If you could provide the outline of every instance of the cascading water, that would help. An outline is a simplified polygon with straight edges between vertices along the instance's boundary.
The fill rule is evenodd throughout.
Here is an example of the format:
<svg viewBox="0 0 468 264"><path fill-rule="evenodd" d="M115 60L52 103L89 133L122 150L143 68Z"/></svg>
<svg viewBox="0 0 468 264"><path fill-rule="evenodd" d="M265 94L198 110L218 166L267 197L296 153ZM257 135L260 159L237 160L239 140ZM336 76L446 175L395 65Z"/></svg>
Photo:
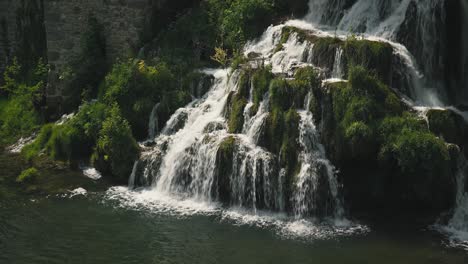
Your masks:
<svg viewBox="0 0 468 264"><path fill-rule="evenodd" d="M449 221L447 225L443 226L436 227L440 229L444 232L450 234L453 239L455 244L460 244L464 246L468 246L468 194L466 186L467 186L468 174L468 162L463 155L459 158L459 165L457 177L457 185L456 206L452 217Z"/></svg>
<svg viewBox="0 0 468 264"><path fill-rule="evenodd" d="M342 79L344 76L342 61L343 53L343 49L341 48L337 48L336 50L334 63L331 77L335 79Z"/></svg>
<svg viewBox="0 0 468 264"><path fill-rule="evenodd" d="M414 101L419 105L442 106L447 104L446 94L440 82L444 77L437 75L443 72L441 54L445 47L443 41L445 14L445 5L443 0L402 0L394 1L380 0L370 1L366 0L344 1L329 1L314 0L310 1L311 12L305 19L324 30L337 32L344 35L354 32L368 36L378 37L396 43L403 43L412 53L412 64L426 76L411 85L421 91L413 92ZM414 55L419 61L413 60Z"/></svg>
<svg viewBox="0 0 468 264"><path fill-rule="evenodd" d="M312 112L303 110L299 112L300 118L300 133L299 140L302 150L299 156L301 167L294 188L293 205L295 217L302 217L313 213L318 214L317 210L324 209L334 208L333 215L342 217L344 213L338 193L338 184L335 175L335 169L325 155L324 147L320 144L317 132L313 120ZM332 204L332 206L322 206L325 204Z"/></svg>
<svg viewBox="0 0 468 264"><path fill-rule="evenodd" d="M306 110L299 110L300 121L299 126L300 170L292 186L294 194L287 198L284 186L286 171L280 167L277 157L258 145L269 111L269 93L266 93L255 114L251 110L253 106L251 94L244 111L244 123L241 134L228 133L224 112L230 93L236 92L240 72L223 70L206 71L215 77L213 85L206 95L175 112L157 137L158 129L150 126L156 123L157 104L150 117L149 139L156 137L155 147L145 150L140 161L135 164L129 186L150 186L142 202L148 197L167 196L202 204L227 201L229 206L248 208L252 212L264 210L285 212L289 211L297 219L317 215L343 217L344 210L333 165L327 159L314 124L312 113ZM288 26L302 28L317 37L337 37L345 41L350 30L363 33L358 38L387 42L393 47L394 53L404 65L401 75L409 81L410 90L408 95L417 105L443 106L438 95L425 87L425 73L429 72L425 66L421 71L413 56L404 45L397 42L401 37L401 30L408 20L407 14L414 3L417 8L417 33L419 38L430 39L422 49L426 55L434 49L432 23L436 23L435 11L440 1L416 1L411 0L389 1L380 0L376 1L312 0L310 4L311 10L305 21L293 20L281 25L269 27L260 39L246 44L244 54L250 58L257 57L256 61L252 60L249 66L270 65L273 73L291 77L297 67L314 66L314 44L300 39L297 33L292 32L284 43L280 45L283 27ZM319 69L324 79L344 79L343 49L337 47L332 65L327 69ZM229 138L235 142L228 175L220 174L218 153L221 145ZM465 196L459 196L459 208L464 206ZM455 215L454 219L458 219L463 213L461 208ZM450 225L454 228L461 227L452 220ZM420 8L430 2L425 8Z"/></svg>

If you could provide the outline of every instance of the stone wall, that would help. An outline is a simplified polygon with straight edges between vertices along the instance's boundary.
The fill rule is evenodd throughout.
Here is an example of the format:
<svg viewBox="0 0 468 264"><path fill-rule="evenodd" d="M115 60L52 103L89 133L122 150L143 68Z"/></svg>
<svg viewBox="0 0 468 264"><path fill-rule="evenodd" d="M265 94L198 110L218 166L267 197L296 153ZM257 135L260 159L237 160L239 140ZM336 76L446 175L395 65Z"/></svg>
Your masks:
<svg viewBox="0 0 468 264"><path fill-rule="evenodd" d="M149 6L148 0L44 0L44 13L47 34L48 56L49 63L60 69L74 56L77 55L80 49L80 37L87 23L87 20L90 14L94 14L100 23L104 25L107 45L107 51L110 59L113 60L119 57L129 56L135 49L143 24L145 13Z"/></svg>
<svg viewBox="0 0 468 264"><path fill-rule="evenodd" d="M51 67L50 82L49 88L47 92L49 102L57 101L62 97L60 83L60 75L72 58L79 54L80 50L80 37L86 26L89 15L94 15L104 27L104 33L106 38L107 52L108 59L112 62L118 58L124 58L130 56L135 52L137 44L139 40L139 35L144 25L145 13L150 9L151 1L145 0L44 0L44 15L47 37L48 61Z"/></svg>

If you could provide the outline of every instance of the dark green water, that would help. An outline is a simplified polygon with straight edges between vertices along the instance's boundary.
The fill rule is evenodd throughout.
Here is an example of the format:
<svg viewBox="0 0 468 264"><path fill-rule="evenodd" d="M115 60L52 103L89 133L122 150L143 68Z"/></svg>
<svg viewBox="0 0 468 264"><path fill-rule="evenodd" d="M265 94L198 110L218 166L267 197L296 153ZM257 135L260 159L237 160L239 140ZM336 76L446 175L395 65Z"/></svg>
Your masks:
<svg viewBox="0 0 468 264"><path fill-rule="evenodd" d="M221 219L216 215L193 215L181 216L153 213L143 210L134 210L116 207L114 202L105 201L101 194L91 194L86 198L82 197L66 198L55 197L43 198L33 201L0 201L0 263L128 263L316 263L349 263L364 264L369 263L390 264L403 263L420 264L424 263L433 264L444 263L451 264L468 264L468 253L460 249L455 249L444 246L443 239L433 232L402 227L393 227L377 228L364 234L331 237L327 239L293 239L282 236L270 228L262 228L246 225L236 225Z"/></svg>

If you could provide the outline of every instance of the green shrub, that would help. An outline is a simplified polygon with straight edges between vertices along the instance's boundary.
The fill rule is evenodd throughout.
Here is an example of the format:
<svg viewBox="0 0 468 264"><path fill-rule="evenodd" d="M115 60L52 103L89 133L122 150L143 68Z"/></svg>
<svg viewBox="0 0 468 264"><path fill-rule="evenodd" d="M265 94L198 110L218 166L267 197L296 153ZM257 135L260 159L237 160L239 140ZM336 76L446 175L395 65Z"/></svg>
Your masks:
<svg viewBox="0 0 468 264"><path fill-rule="evenodd" d="M100 131L95 152L93 155L92 160L97 169L103 172L112 173L116 180L123 183L126 181L131 172L135 160L138 159L139 153L139 147L132 135L129 123L123 118L117 105L114 105L110 110L106 119L103 123L101 131Z"/></svg>
<svg viewBox="0 0 468 264"><path fill-rule="evenodd" d="M30 168L21 172L21 174L17 177L16 182L19 183L30 183L32 182L38 177L39 173L37 169L35 168Z"/></svg>
<svg viewBox="0 0 468 264"><path fill-rule="evenodd" d="M1 141L5 143L11 142L17 139L22 136L30 136L38 127L41 122L40 114L35 110L31 97L25 95L23 96L15 96L9 99L9 101L5 104L0 117L0 122L1 128L0 133Z"/></svg>
<svg viewBox="0 0 468 264"><path fill-rule="evenodd" d="M444 169L447 168L447 164L450 158L445 142L428 132L418 131L414 131L407 129L403 129L392 141L388 142L382 150L390 153L397 162L403 173L410 175L422 175L426 174L427 176L434 175L445 172Z"/></svg>
<svg viewBox="0 0 468 264"><path fill-rule="evenodd" d="M92 153L102 126L102 123L106 117L107 106L101 103L85 103L80 109L78 113L72 119L61 125L50 124L43 126L38 136L34 142L24 148L22 152L26 159L30 160L37 156L43 150L51 157L57 160L72 161L87 159Z"/></svg>
<svg viewBox="0 0 468 264"><path fill-rule="evenodd" d="M117 102L125 119L129 120L133 134L139 139L144 139L147 135L149 116L155 104L161 102L160 108L161 114L160 118L164 119L168 119L175 110L189 102L191 99L188 91L180 90L177 85L177 81L171 71L166 64L162 63L152 66L147 65L144 61L130 60L126 62L117 63L106 77L100 92L100 99L109 106Z"/></svg>
<svg viewBox="0 0 468 264"><path fill-rule="evenodd" d="M45 124L41 129L37 137L34 141L34 142L30 144L25 146L21 151L21 153L25 158L27 161L31 161L36 157L38 156L40 152L44 149L52 134L54 128L54 124Z"/></svg>

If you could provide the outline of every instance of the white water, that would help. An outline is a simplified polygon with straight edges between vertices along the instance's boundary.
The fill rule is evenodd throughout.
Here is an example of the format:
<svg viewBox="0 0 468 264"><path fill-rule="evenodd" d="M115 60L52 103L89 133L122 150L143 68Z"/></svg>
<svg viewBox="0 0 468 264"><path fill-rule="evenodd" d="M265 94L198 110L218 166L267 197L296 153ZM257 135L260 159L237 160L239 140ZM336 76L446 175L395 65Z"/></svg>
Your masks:
<svg viewBox="0 0 468 264"><path fill-rule="evenodd" d="M314 215L320 208L325 215L342 219L343 210L338 191L338 186L334 169L325 156L323 149L319 142L310 112L301 111L301 143L302 149L300 157L304 167L296 184L297 193L304 193L302 197L297 195L286 202L283 188L285 176L283 168L278 168L277 157L257 145L269 112L269 95L266 93L255 114L250 113L253 103L251 98L244 112L244 126L241 134L229 134L224 116L228 95L232 91L236 91L239 74L236 70L229 78L227 69L206 71L215 77L214 83L207 95L178 110L169 120L159 136L155 139L156 147L144 153L140 162L144 163L144 170L138 173L136 162L129 180L129 189L134 189L137 176L153 183L149 188L130 192L115 189L111 191L113 197L119 200L124 196L123 200L134 205L160 210L161 204L176 211L187 211L194 213L219 210L218 198L218 182L221 176L229 179L229 198L231 206L239 209L223 211L224 217L245 221L253 218L258 223L263 221L287 223L288 228L304 235L318 226L312 222L297 220ZM256 52L261 54L267 64L272 65L273 72L291 75L294 68L309 65L313 47L308 43L300 43L295 34L291 35L281 51L274 53L280 38L283 25L270 27L261 40L247 44L244 53ZM217 175L217 155L220 144L228 137L234 137L235 145L230 175ZM310 188L305 182L313 179L320 169L325 176L320 182L329 190L325 199L330 199L330 205L323 209L321 204L308 202L308 195L319 197L317 188ZM284 212L287 202L292 203L296 222L291 223L287 220L280 220L277 213L268 221L263 210ZM338 221L332 225L340 224L343 230L353 225L346 221ZM221 124L218 130L206 130L214 124Z"/></svg>
<svg viewBox="0 0 468 264"><path fill-rule="evenodd" d="M335 211L333 215L343 217L344 213L338 193L338 185L334 168L330 162L326 157L324 148L319 139L313 120L312 112L303 110L299 112L300 118L300 131L299 142L302 150L299 156L299 160L301 164L301 168L296 180L293 201L294 213L296 217L300 218L311 213L325 202L324 197L320 197L319 192L325 190L330 193L331 202L335 204L334 209ZM320 185L320 177L326 177L328 185Z"/></svg>
<svg viewBox="0 0 468 264"><path fill-rule="evenodd" d="M341 48L336 48L335 58L332 72L331 77L335 79L342 79L344 76L342 61L343 53L343 49Z"/></svg>
<svg viewBox="0 0 468 264"><path fill-rule="evenodd" d="M157 115L160 104L161 103L157 103L153 108L150 114L148 125L148 139L152 140L153 139L154 139L156 135L159 131L158 124L158 115Z"/></svg>
<svg viewBox="0 0 468 264"><path fill-rule="evenodd" d="M249 111L253 105L250 101L244 113L245 121L242 134L230 135L225 129L207 132L206 129L210 124L219 123L226 127L226 121L223 114L229 92L235 91L238 75L236 71L230 79L226 70L215 70L208 73L215 75L215 83L206 96L177 111L167 123L160 136L156 138L156 147L151 151L144 153L142 161L146 164L143 173L144 179L153 184L150 188L130 192L126 189L110 189L109 194L110 199L119 200L124 206L148 208L159 212L166 211L189 214L222 212L223 217L235 221L239 218L241 223L269 223L279 221L277 226L285 226L296 233L307 233L317 227L312 222L302 219L318 210L315 198L320 172L325 174L334 211L332 215L340 219L344 214L338 192L338 187L333 167L326 158L313 123L313 117L309 112L301 111L300 136L299 142L302 149L299 157L302 165L295 186L296 191L292 200L295 221L285 220L278 214L271 215L263 213L258 207L281 212L285 209L284 193L282 184L285 176L284 170L280 168L275 170L275 157L257 145L262 126L268 114L268 96L266 95L257 113L252 117ZM424 86L424 75L410 52L402 45L395 41L396 33L403 22L410 0L392 1L384 17L377 16L378 7L384 1L372 1L360 0L340 19L336 30L319 25L323 21L327 7L328 0L310 1L312 10L305 21L293 20L281 25L269 27L259 40L248 43L244 49L245 56L253 52L260 54L266 65L271 65L274 73L280 73L291 76L295 68L313 64L313 47L310 43L298 41L296 33L292 34L279 52L274 52L280 40L282 28L286 25L298 27L310 31L317 36L335 36L346 40L352 27L365 26L361 38L389 43L407 68L408 79L412 82L411 96L415 105L437 107L444 106L438 94ZM218 179L216 163L218 149L221 142L232 135L236 141L230 185L232 206L244 208L224 210L220 208L215 187ZM338 48L333 69L328 69L331 74L326 81L341 81L344 75L341 61L342 53ZM433 16L420 19L419 27L430 28ZM137 169L136 163L128 186L134 188ZM431 10L421 9L419 11L429 14Z"/></svg>
<svg viewBox="0 0 468 264"><path fill-rule="evenodd" d="M92 167L88 167L84 166L86 167L80 167L83 173L83 175L93 180L98 180L103 177L102 176L100 172L96 169Z"/></svg>

